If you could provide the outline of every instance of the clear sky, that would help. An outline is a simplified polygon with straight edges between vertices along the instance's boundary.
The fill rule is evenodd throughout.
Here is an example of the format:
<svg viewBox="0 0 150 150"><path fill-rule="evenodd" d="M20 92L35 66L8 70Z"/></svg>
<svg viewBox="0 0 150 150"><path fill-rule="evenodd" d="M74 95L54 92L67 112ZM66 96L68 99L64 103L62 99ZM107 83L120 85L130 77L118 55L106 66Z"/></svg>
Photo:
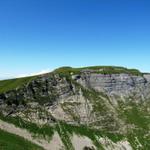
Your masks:
<svg viewBox="0 0 150 150"><path fill-rule="evenodd" d="M97 65L117 65L132 68L137 68L143 71L150 72L150 0L0 0L0 78L41 71L42 70L52 70L55 68L62 66L71 66L75 67Z"/></svg>

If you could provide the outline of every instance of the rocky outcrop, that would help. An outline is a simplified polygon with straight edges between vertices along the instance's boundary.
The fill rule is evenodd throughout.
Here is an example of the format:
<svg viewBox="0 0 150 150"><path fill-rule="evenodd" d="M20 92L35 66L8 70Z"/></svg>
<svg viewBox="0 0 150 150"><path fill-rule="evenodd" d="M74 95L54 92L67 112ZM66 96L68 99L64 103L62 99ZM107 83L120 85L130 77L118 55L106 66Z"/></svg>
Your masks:
<svg viewBox="0 0 150 150"><path fill-rule="evenodd" d="M127 74L101 74L93 73L85 71L84 73L84 70L80 76L78 75L73 76L73 80L74 79L79 83L86 88L94 89L95 90L100 92L104 92L110 95L117 95L121 96L122 95L127 97L127 96L131 94L136 93L141 96L147 97L149 98L150 94L149 96L148 91L150 91L150 75L138 76Z"/></svg>
<svg viewBox="0 0 150 150"><path fill-rule="evenodd" d="M20 106L24 105L25 107L25 104L33 102L37 102L42 105L53 105L51 104L56 103L60 100L59 99L67 97L72 95L73 93L73 89L70 83L69 84L65 78L61 78L57 75L51 75L51 74L47 76L38 77L34 80L25 85L24 84L21 88L17 88L13 90L0 94L0 101L1 107L6 104L9 106Z"/></svg>
<svg viewBox="0 0 150 150"><path fill-rule="evenodd" d="M95 142L97 138L101 144L107 149L127 149L131 149L131 143L134 148L135 136L141 143L145 141L150 134L146 132L149 128L150 111L149 107L150 101L150 74L138 74L122 73L112 73L101 73L102 70L83 69L73 72L73 68L71 71L58 72L54 72L36 77L32 80L23 85L0 93L0 114L7 118L8 116L15 117L19 117L26 121L35 123L41 126L41 125L46 124L57 125L57 122L64 122L70 125L82 126L86 126L103 131L112 133L125 135L129 140L123 139L122 143L116 143L109 140L105 137L97 137L89 135ZM94 145L83 144L82 148L90 148ZM128 143L131 138L132 140L130 144ZM60 130L64 129L63 125ZM86 130L84 136L88 132ZM142 136L142 140L138 136ZM78 137L77 140L81 140ZM109 143L109 146L106 144ZM64 135L63 131L62 135Z"/></svg>
<svg viewBox="0 0 150 150"><path fill-rule="evenodd" d="M120 97L119 99L123 97L127 98L131 95L137 101L146 100L150 98L150 75L148 74L137 76L129 74L104 74L96 73L91 70L83 70L78 74L74 75L70 74L70 79L61 76L57 73L52 73L40 76L30 82L19 88L0 94L0 111L7 116L13 114L23 112L29 112L25 115L29 115L31 119L32 117L39 120L38 115L41 109L49 114L47 116L45 112L42 116L43 120L37 122L52 122L56 119L64 120L69 122L86 123L93 122L98 119L93 112L94 107L96 100L92 97L85 97L82 87L89 90L94 90L105 94L112 99L109 99L101 94L99 101L103 101L98 105L102 105L102 102L110 108L108 100L114 103L113 104L117 103L117 99L116 95ZM112 112L114 112L113 107L111 108ZM81 86L77 86L76 83L80 85ZM35 109L37 111L31 111Z"/></svg>

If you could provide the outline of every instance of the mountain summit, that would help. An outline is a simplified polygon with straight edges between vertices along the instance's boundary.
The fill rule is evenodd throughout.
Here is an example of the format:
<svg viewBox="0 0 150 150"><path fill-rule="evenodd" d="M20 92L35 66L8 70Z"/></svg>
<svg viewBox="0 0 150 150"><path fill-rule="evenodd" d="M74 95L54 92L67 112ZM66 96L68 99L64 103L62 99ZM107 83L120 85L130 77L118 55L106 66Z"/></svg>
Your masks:
<svg viewBox="0 0 150 150"><path fill-rule="evenodd" d="M32 135L29 139L27 135L23 137L47 150L117 150L150 150L150 78L150 74L141 72L135 69L128 69L123 67L109 66L94 66L92 67L77 68L65 67L59 68L50 73L29 77L7 80L0 81L0 127L1 129L14 134L9 128L3 128L9 126L17 132L14 133L20 136L25 134L27 132Z"/></svg>

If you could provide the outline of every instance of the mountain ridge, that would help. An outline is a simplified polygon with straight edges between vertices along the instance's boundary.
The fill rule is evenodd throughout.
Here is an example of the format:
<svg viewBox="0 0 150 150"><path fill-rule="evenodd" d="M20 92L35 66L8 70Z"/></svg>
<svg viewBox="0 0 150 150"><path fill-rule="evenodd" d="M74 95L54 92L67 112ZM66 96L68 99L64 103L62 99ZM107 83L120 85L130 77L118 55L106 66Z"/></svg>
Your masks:
<svg viewBox="0 0 150 150"><path fill-rule="evenodd" d="M101 66L94 66L92 67L77 68L65 67L59 68L50 73L31 77L9 80L0 81L0 109L1 119L10 123L14 123L19 127L27 128L26 124L35 124L32 126L54 126L53 131L58 132L59 135L64 145L64 149L71 150L68 148L74 149L72 138L74 138L75 133L91 139L93 143L93 149L113 149L113 145L116 146L116 150L120 148L121 150L125 147L124 149L140 149L149 150L149 139L150 120L149 116L150 112L150 75L141 72L135 69L128 69L123 67ZM119 142L122 138L127 142L124 146L115 145L115 142ZM113 137L118 137L122 137L115 141ZM70 146L68 146L66 140L70 141ZM85 149L87 146L90 150L91 146L84 145ZM22 122L22 127L18 122ZM93 134L89 136L88 132ZM76 138L77 141L81 138ZM34 130L28 130L31 132ZM110 143L110 147L107 143Z"/></svg>

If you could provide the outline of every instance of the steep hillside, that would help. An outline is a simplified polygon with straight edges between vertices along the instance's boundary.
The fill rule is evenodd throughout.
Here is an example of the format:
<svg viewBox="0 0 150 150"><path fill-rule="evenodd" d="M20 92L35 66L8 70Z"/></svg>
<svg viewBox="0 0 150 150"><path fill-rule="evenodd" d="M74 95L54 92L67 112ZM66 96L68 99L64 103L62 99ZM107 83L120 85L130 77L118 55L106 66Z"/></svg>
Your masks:
<svg viewBox="0 0 150 150"><path fill-rule="evenodd" d="M96 66L94 67L77 68L65 67L57 69L50 73L32 77L1 81L0 82L0 117L3 121L14 124L21 129L25 129L33 135L44 139L50 142L57 141L56 145L60 145L59 147L55 147L55 149L78 150L93 150L98 149L115 150L149 150L150 148L150 79L150 75L141 73L141 72L135 69L129 69L121 67L101 66ZM52 150L50 146L48 150Z"/></svg>

